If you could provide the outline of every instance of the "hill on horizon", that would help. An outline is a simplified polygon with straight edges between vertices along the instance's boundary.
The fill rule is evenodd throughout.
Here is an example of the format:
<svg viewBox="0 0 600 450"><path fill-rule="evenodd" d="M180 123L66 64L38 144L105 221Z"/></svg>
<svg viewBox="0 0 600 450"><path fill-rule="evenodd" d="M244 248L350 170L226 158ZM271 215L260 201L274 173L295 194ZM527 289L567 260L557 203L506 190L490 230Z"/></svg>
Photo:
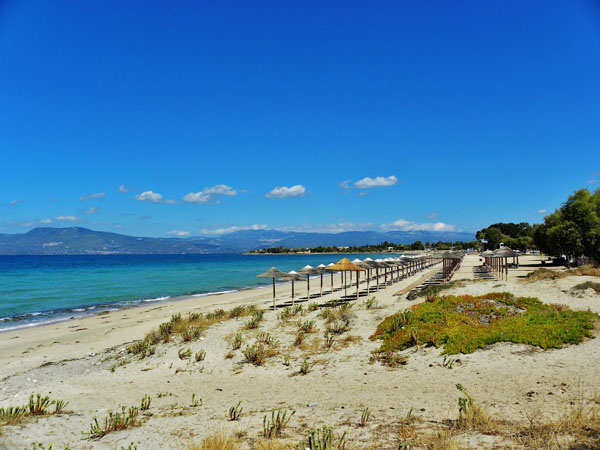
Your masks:
<svg viewBox="0 0 600 450"><path fill-rule="evenodd" d="M353 231L337 233L300 232L270 230L244 230L218 236L205 236L182 238L169 238L137 237L110 232L96 231L81 227L66 227L62 228L40 227L21 234L0 234L0 255L71 255L94 254L193 254L238 253L270 247L301 248L313 248L319 246L349 246L376 245L385 241L401 244L409 244L417 240L424 242L451 241L470 241L475 239L474 233L462 232L397 231L384 232L370 231Z"/></svg>

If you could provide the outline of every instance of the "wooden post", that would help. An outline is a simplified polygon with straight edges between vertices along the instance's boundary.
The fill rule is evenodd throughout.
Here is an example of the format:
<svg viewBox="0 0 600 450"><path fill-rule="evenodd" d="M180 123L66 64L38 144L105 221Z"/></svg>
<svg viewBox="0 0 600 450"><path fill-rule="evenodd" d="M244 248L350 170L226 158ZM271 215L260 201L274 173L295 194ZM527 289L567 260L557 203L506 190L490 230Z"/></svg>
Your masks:
<svg viewBox="0 0 600 450"><path fill-rule="evenodd" d="M323 274L321 271L320 278L321 276L320 285L320 295L322 298L323 294Z"/></svg>
<svg viewBox="0 0 600 450"><path fill-rule="evenodd" d="M276 308L276 301L275 284L275 277L272 278L273 282L273 309L275 312Z"/></svg>
<svg viewBox="0 0 600 450"><path fill-rule="evenodd" d="M356 298L358 301L359 297L359 272L357 269L356 274Z"/></svg>
<svg viewBox="0 0 600 450"><path fill-rule="evenodd" d="M294 305L294 295L295 297L294 285L295 281L293 279L292 281L292 302Z"/></svg>

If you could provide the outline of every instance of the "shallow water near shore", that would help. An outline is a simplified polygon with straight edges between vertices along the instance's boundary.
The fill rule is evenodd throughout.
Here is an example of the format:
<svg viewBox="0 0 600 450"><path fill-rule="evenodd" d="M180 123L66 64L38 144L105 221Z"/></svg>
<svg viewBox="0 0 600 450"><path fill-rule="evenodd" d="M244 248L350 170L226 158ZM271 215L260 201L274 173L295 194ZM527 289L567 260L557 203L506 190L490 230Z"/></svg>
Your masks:
<svg viewBox="0 0 600 450"><path fill-rule="evenodd" d="M190 295L201 296L211 293L229 292L268 284L268 280L256 278L257 274L275 266L284 271L297 270L308 264L314 266L337 261L342 258L391 257L397 254L384 254L284 255L154 255L0 256L0 331L43 324L78 316L94 314L99 311L164 301L177 297Z"/></svg>

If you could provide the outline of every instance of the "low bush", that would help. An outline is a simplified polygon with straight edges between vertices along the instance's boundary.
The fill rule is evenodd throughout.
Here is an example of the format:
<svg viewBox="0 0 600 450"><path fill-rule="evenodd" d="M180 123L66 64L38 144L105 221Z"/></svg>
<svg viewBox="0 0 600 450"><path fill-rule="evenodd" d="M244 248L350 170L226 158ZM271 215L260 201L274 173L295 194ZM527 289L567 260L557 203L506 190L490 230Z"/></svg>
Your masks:
<svg viewBox="0 0 600 450"><path fill-rule="evenodd" d="M492 293L476 297L468 296L445 296L434 301L415 305L410 316L403 312L388 317L380 324L371 339L379 339L383 341L380 351L390 351L403 350L414 346L431 345L444 348L443 353L453 354L462 353L470 353L477 349L499 342L509 342L529 344L545 349L552 348L559 348L566 344L576 344L593 337L591 332L597 321L598 315L589 311L573 311L564 306L544 304L535 298L515 298L511 293Z"/></svg>

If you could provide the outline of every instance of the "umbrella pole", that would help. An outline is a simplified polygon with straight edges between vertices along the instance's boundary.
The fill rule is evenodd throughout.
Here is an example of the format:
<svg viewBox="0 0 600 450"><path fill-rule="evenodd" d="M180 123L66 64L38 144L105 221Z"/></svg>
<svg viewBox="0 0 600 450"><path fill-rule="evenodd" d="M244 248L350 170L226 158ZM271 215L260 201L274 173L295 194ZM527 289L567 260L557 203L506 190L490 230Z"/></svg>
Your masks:
<svg viewBox="0 0 600 450"><path fill-rule="evenodd" d="M331 281L331 293L335 292L334 291L334 275L333 270L330 275Z"/></svg>
<svg viewBox="0 0 600 450"><path fill-rule="evenodd" d="M320 276L321 277L320 284L320 295L322 298L323 294L323 273L321 273Z"/></svg>
<svg viewBox="0 0 600 450"><path fill-rule="evenodd" d="M356 271L356 297L358 301L359 295L359 271Z"/></svg>
<svg viewBox="0 0 600 450"><path fill-rule="evenodd" d="M292 280L292 304L294 304L294 280Z"/></svg>
<svg viewBox="0 0 600 450"><path fill-rule="evenodd" d="M346 281L348 280L345 280L344 285L344 289L345 295L343 296L347 297L347 283ZM346 271L344 271L344 275L346 279Z"/></svg>
<svg viewBox="0 0 600 450"><path fill-rule="evenodd" d="M369 283L370 279L369 272L371 271L367 270L367 295L371 294L370 293L369 288Z"/></svg>
<svg viewBox="0 0 600 450"><path fill-rule="evenodd" d="M276 308L276 302L275 285L275 277L273 277L273 309L275 312Z"/></svg>

